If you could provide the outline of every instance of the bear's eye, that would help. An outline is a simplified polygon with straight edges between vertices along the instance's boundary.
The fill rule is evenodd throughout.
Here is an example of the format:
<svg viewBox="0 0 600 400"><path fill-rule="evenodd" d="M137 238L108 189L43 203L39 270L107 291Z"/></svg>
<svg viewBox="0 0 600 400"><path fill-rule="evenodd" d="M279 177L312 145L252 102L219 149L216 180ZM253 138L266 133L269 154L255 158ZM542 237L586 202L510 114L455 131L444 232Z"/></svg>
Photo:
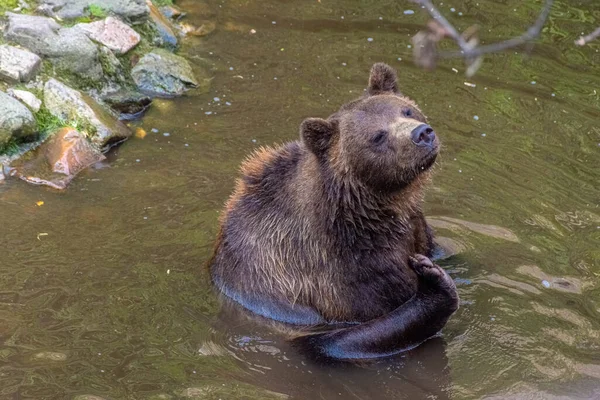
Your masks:
<svg viewBox="0 0 600 400"><path fill-rule="evenodd" d="M413 113L411 109L410 108L406 108L404 109L403 110L403 115L407 117L412 117L413 115Z"/></svg>
<svg viewBox="0 0 600 400"><path fill-rule="evenodd" d="M384 142L387 137L388 133L388 132L384 130L380 130L375 133L371 140L373 144L378 145Z"/></svg>

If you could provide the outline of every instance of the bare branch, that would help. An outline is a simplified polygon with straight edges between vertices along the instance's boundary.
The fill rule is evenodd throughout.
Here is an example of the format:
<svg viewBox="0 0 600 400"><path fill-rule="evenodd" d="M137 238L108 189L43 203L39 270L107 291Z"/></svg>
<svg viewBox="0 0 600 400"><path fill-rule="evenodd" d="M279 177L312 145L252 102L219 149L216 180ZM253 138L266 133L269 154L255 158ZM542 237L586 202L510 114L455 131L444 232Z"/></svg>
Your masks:
<svg viewBox="0 0 600 400"><path fill-rule="evenodd" d="M585 36L580 37L579 39L575 41L575 44L579 46L583 46L587 44L589 42L599 37L600 37L600 27L599 27L591 33Z"/></svg>
<svg viewBox="0 0 600 400"><path fill-rule="evenodd" d="M423 6L433 18L435 24L429 23L429 32L419 32L413 40L415 44L415 59L417 64L429 68L435 66L437 58L465 58L468 67L467 74L471 75L475 73L482 61L481 56L490 53L497 52L529 43L538 38L550 12L554 0L547 0L534 24L522 35L501 42L488 45L479 46L479 41L473 30L473 26L461 34L439 11L433 4L431 0L411 0ZM457 44L460 50L440 52L437 51L437 43L445 36L452 38ZM427 52L417 49L417 45L423 48L427 48ZM467 40L467 32L472 37ZM600 36L599 31L596 36Z"/></svg>

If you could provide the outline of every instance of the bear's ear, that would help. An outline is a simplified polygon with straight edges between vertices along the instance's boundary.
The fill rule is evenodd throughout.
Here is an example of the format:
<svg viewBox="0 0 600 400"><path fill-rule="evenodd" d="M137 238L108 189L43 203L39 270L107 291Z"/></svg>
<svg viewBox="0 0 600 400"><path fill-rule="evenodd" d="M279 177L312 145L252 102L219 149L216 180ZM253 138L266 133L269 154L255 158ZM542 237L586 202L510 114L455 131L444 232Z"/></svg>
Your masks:
<svg viewBox="0 0 600 400"><path fill-rule="evenodd" d="M331 140L335 132L335 125L325 119L317 118L307 118L302 123L300 127L300 135L304 143L315 155L319 156L326 152L330 145Z"/></svg>
<svg viewBox="0 0 600 400"><path fill-rule="evenodd" d="M397 94L401 94L398 89L397 75L394 69L385 63L375 63L371 69L368 88L369 95L374 95L389 92Z"/></svg>

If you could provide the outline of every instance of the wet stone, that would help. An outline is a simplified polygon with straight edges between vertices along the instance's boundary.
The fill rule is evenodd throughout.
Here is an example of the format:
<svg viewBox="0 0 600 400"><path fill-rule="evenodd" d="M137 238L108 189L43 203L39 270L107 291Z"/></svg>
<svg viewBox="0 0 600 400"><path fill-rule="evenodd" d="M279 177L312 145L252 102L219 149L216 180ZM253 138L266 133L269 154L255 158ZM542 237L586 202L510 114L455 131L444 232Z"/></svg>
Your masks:
<svg viewBox="0 0 600 400"><path fill-rule="evenodd" d="M46 107L50 113L66 121L77 119L85 121L91 125L96 131L87 133L91 136L91 140L97 147L102 148L110 144L126 139L131 136L131 132L124 124L119 121L88 96L65 85L55 79L51 79L45 84L44 91L44 102Z"/></svg>
<svg viewBox="0 0 600 400"><path fill-rule="evenodd" d="M170 22L150 0L147 0L147 4L149 9L151 19L160 37L159 39L163 44L168 45L175 47L178 41L174 30Z"/></svg>
<svg viewBox="0 0 600 400"><path fill-rule="evenodd" d="M152 98L148 95L142 94L136 91L125 89L116 92L110 93L103 97L103 101L108 105L116 112L119 113L121 119L129 120L133 119L140 118L150 106L152 102Z"/></svg>
<svg viewBox="0 0 600 400"><path fill-rule="evenodd" d="M181 32L186 35L197 36L205 36L213 32L216 28L216 23L212 21L204 21L198 26L187 23L183 23L179 25Z"/></svg>
<svg viewBox="0 0 600 400"><path fill-rule="evenodd" d="M9 95L17 99L29 107L33 112L37 113L41 107L42 103L34 94L28 91L15 89L9 89L7 92Z"/></svg>
<svg viewBox="0 0 600 400"><path fill-rule="evenodd" d="M188 61L182 57L176 55L162 49L157 49L145 55L132 70L132 76L136 84L140 90L151 95L169 97L181 95L190 88L199 86L191 67Z"/></svg>
<svg viewBox="0 0 600 400"><path fill-rule="evenodd" d="M187 14L183 12L178 8L172 5L166 5L168 6L163 6L159 8L160 11L165 17L176 20L181 18L185 16Z"/></svg>
<svg viewBox="0 0 600 400"><path fill-rule="evenodd" d="M125 54L137 45L140 41L140 35L129 26L118 19L113 17L108 17L103 20L85 24L76 25L81 29L93 40L105 46L118 55Z"/></svg>
<svg viewBox="0 0 600 400"><path fill-rule="evenodd" d="M0 78L11 81L22 82L28 82L35 74L38 70L41 64L41 58L35 54L29 51L8 45L0 45Z"/></svg>
<svg viewBox="0 0 600 400"><path fill-rule="evenodd" d="M61 129L40 146L17 161L13 165L19 178L32 184L49 186L56 189L65 189L77 174L87 167L105 159L104 155L86 139L85 135L74 129L69 127Z"/></svg>
<svg viewBox="0 0 600 400"><path fill-rule="evenodd" d="M3 92L0 91L0 147L4 145L12 139L19 140L25 140L35 135L36 124L33 115L29 109L16 99Z"/></svg>

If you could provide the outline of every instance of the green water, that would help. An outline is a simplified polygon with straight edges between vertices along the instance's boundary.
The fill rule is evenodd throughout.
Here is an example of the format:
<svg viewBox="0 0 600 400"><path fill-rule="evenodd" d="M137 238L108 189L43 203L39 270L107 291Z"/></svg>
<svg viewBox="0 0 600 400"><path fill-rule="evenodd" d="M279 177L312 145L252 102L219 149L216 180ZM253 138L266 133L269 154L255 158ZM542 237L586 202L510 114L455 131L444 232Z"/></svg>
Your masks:
<svg viewBox="0 0 600 400"><path fill-rule="evenodd" d="M117 399L187 398L218 399L540 399L600 399L600 40L580 49L572 41L600 25L600 3L592 1L556 2L542 39L528 59L511 51L488 58L475 78L465 79L460 60L444 61L434 73L420 70L411 63L410 37L428 20L413 3L400 1L316 0L210 1L181 1L190 22L215 19L218 28L210 37L191 39L184 47L193 58L202 58L215 68L211 93L158 102L140 124L149 134L143 139L133 139L112 152L107 163L81 174L63 194L12 180L0 185L1 256L0 261L0 399ZM426 197L426 212L440 237L462 251L440 262L456 280L463 304L438 339L396 359L355 367L314 366L277 336L248 321L223 314L202 267L210 254L221 207L231 192L240 162L256 147L295 139L303 117L325 116L363 91L371 63L386 61L399 70L402 91L418 102L442 140L444 145L433 184ZM492 41L518 34L538 15L540 1L455 1L439 6L460 29L479 22L483 40Z"/></svg>

